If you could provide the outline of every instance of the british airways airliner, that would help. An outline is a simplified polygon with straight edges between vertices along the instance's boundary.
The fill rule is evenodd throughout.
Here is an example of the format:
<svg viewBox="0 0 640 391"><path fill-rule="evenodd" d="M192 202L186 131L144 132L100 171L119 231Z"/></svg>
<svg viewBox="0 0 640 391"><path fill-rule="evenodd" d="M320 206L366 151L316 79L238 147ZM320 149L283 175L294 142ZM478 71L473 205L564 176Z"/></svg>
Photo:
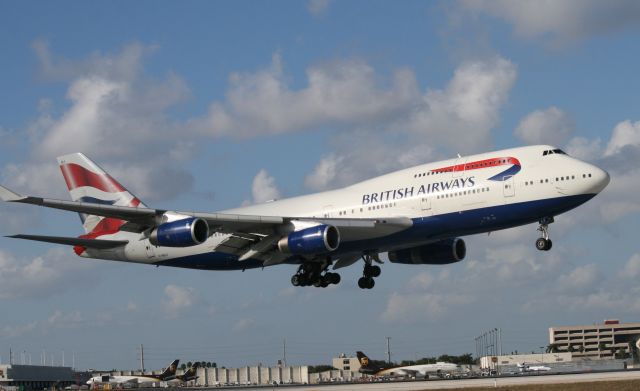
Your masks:
<svg viewBox="0 0 640 391"><path fill-rule="evenodd" d="M404 169L339 189L213 213L184 212L149 208L85 155L76 153L59 157L58 162L73 201L22 196L0 185L0 197L5 201L32 204L79 213L86 234L76 237L16 235L10 237L75 246L75 254L84 257L165 266L211 270L242 270L282 264L298 265L297 271L291 278L292 285L324 287L340 282L340 275L334 271L363 260L363 276L357 281L361 289L371 289L380 273L380 253L388 253L389 262L403 264L440 265L463 261L467 250L462 236L500 230L537 222L541 235L534 243L539 250L548 251L552 245L548 230L555 217L588 201L606 187L610 179L608 173L593 165L569 156L560 149L545 144L504 150L453 159Z"/></svg>

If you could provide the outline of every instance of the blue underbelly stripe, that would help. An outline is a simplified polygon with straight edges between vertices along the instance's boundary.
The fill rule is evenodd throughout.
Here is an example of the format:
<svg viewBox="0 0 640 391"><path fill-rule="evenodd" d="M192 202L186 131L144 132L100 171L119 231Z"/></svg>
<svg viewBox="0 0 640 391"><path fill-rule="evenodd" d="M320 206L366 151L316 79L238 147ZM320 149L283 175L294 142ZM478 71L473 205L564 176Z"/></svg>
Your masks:
<svg viewBox="0 0 640 391"><path fill-rule="evenodd" d="M413 219L413 226L407 230L381 238L341 243L338 251L331 254L335 256L346 253L351 253L365 249L384 252L395 248L408 247L432 240L437 240L499 230L536 222L542 217L558 215L579 206L595 196L595 193L585 195L569 196L517 203L494 206L425 217ZM239 270L263 267L261 260L251 259L239 262L236 255L217 252L210 252L172 259L155 263L157 265L208 270ZM300 262L299 257L291 257L285 262L296 264Z"/></svg>

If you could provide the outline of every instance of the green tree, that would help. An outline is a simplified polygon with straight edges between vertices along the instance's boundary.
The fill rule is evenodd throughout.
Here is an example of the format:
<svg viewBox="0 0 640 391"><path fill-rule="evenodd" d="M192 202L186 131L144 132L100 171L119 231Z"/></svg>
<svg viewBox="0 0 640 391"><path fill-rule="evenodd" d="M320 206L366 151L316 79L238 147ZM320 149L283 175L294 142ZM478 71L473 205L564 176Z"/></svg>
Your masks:
<svg viewBox="0 0 640 391"><path fill-rule="evenodd" d="M308 372L311 373L318 373L331 370L333 370L337 369L330 365L319 365L315 366L309 366L308 368Z"/></svg>
<svg viewBox="0 0 640 391"><path fill-rule="evenodd" d="M180 367L182 370L186 370L187 367L185 363L182 363Z"/></svg>

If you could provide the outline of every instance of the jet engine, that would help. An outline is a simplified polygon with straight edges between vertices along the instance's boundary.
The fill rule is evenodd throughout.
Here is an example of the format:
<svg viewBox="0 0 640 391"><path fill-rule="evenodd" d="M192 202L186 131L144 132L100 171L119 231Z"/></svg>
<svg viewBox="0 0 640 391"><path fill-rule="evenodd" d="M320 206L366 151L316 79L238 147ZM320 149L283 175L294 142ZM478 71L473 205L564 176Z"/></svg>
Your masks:
<svg viewBox="0 0 640 391"><path fill-rule="evenodd" d="M157 246L176 247L187 247L200 244L207 240L209 233L209 228L207 222L200 218L194 218L192 217L161 224L153 230L149 238L150 243Z"/></svg>
<svg viewBox="0 0 640 391"><path fill-rule="evenodd" d="M454 239L448 239L433 243L421 246L388 252L388 257L391 262L405 264L426 264L443 265L462 261L466 255L466 245L464 241L458 237Z"/></svg>
<svg viewBox="0 0 640 391"><path fill-rule="evenodd" d="M295 231L280 239L278 243L278 247L281 252L298 255L309 255L323 253L333 251L338 248L340 241L339 231L336 227L329 225L319 225Z"/></svg>

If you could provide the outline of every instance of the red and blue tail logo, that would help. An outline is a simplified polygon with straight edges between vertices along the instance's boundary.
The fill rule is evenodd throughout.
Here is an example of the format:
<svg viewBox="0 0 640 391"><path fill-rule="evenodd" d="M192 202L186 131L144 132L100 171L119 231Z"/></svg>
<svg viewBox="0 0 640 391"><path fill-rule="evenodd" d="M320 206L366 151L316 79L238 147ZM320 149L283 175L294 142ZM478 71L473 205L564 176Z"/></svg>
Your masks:
<svg viewBox="0 0 640 391"><path fill-rule="evenodd" d="M140 200L132 194L96 164L80 152L58 157L60 168L73 201L110 205L137 207L138 206L144 207ZM81 213L80 217L86 234L81 237L92 238L117 232L126 221Z"/></svg>

